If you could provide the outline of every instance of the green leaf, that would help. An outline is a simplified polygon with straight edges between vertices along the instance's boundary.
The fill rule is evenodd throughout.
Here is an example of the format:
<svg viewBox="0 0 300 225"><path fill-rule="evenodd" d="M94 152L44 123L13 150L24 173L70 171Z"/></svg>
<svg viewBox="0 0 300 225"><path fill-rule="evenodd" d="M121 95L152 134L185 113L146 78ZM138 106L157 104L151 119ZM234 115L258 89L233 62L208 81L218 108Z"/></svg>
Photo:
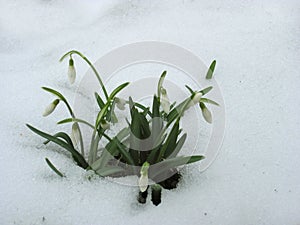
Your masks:
<svg viewBox="0 0 300 225"><path fill-rule="evenodd" d="M194 92L191 87L190 87L187 85L185 85L185 86L191 94L194 94Z"/></svg>
<svg viewBox="0 0 300 225"><path fill-rule="evenodd" d="M151 133L152 137L152 142L155 143L158 137L161 132L163 126L163 122L160 116L159 108L159 104L157 96L154 95L153 99L152 110L153 119L152 120L152 129Z"/></svg>
<svg viewBox="0 0 300 225"><path fill-rule="evenodd" d="M47 139L48 140L53 142L59 145L65 149L70 152L73 158L79 166L85 169L89 166L83 157L76 149L74 149L72 142L69 136L66 134L62 132L55 134L64 139L65 141L62 140L57 137L51 135L41 131L33 127L28 124L26 124L27 127L35 133Z"/></svg>
<svg viewBox="0 0 300 225"><path fill-rule="evenodd" d="M127 150L126 145L125 147L122 143L121 144L119 140L116 140L116 144L117 142L118 149L120 153L129 165L135 165L134 161L132 157Z"/></svg>
<svg viewBox="0 0 300 225"><path fill-rule="evenodd" d="M204 156L198 155L194 156L188 156L184 157L182 156L174 158L167 159L163 161L151 166L149 170L149 178L150 176L153 180L154 179L161 174L171 169L176 168L183 165L196 162L200 160L204 159Z"/></svg>
<svg viewBox="0 0 300 225"><path fill-rule="evenodd" d="M94 94L97 102L100 109L100 110L104 107L105 103L104 102L100 96L96 91Z"/></svg>
<svg viewBox="0 0 300 225"><path fill-rule="evenodd" d="M151 164L153 164L157 162L156 158L157 160L159 153L159 152L162 146L162 144L165 140L167 136L167 133L164 133L164 130L162 130L161 134L160 134L158 139L154 142L153 147L154 145L154 149L151 150L148 156L146 161L147 161Z"/></svg>
<svg viewBox="0 0 300 225"><path fill-rule="evenodd" d="M112 122L114 124L118 122L117 118L114 111L115 109L115 99L113 99L112 103L107 111L107 114L106 119L108 122Z"/></svg>
<svg viewBox="0 0 300 225"><path fill-rule="evenodd" d="M70 148L74 148L74 146L71 140L67 134L63 132L59 132L55 134L54 133L53 137L61 138L61 139L65 140L70 147ZM45 145L49 143L50 142L49 138L48 140L44 142Z"/></svg>
<svg viewBox="0 0 300 225"><path fill-rule="evenodd" d="M206 79L211 79L213 75L215 68L216 64L216 60L213 60L213 61L210 66L208 70L206 75Z"/></svg>
<svg viewBox="0 0 300 225"><path fill-rule="evenodd" d="M52 164L48 158L45 158L45 160L47 164L55 173L61 177L66 177Z"/></svg>
<svg viewBox="0 0 300 225"><path fill-rule="evenodd" d="M182 149L183 145L185 142L187 135L186 133L182 135L182 136L178 141L175 148L172 153L169 157L169 158L173 158L177 156L181 149Z"/></svg>
<svg viewBox="0 0 300 225"><path fill-rule="evenodd" d="M159 155L157 161L158 162L162 160L163 158L167 158L168 156L172 154L173 150L175 150L177 140L178 136L179 126L179 120L177 120L174 124L167 138L167 139L163 145L159 153Z"/></svg>
<svg viewBox="0 0 300 225"><path fill-rule="evenodd" d="M129 85L129 82L126 82L120 85L112 91L112 92L109 97L109 99L113 99L119 92L127 86Z"/></svg>
<svg viewBox="0 0 300 225"><path fill-rule="evenodd" d="M186 107L189 103L191 101L191 97L188 97L177 106L168 114L167 119L167 127L176 119L180 118L183 114L184 111Z"/></svg>
<svg viewBox="0 0 300 225"><path fill-rule="evenodd" d="M148 112L146 113L151 117L152 117L152 113L149 111L149 107L146 107L139 103L135 102L134 101L134 105L135 107L140 109L143 110L144 113Z"/></svg>
<svg viewBox="0 0 300 225"><path fill-rule="evenodd" d="M96 121L96 126L94 127L98 128L99 125L102 119L103 119L107 112L110 105L110 102L107 102L105 105L100 111L97 116Z"/></svg>
<svg viewBox="0 0 300 225"><path fill-rule="evenodd" d="M220 105L216 102L210 99L206 98L202 98L201 97L200 102L211 104L218 106Z"/></svg>

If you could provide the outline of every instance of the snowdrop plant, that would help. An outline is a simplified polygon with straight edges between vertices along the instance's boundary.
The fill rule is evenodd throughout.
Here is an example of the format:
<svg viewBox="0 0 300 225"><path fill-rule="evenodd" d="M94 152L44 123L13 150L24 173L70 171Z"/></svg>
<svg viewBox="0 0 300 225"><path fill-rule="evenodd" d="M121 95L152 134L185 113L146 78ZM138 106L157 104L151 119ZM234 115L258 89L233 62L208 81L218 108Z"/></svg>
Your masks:
<svg viewBox="0 0 300 225"><path fill-rule="evenodd" d="M180 127L180 123L185 111L198 104L204 118L208 123L212 123L212 115L206 104L219 105L212 100L204 97L213 87L208 87L201 90L192 90L189 86L185 86L191 94L185 100L178 104L171 104L166 89L163 85L167 72L163 72L158 82L157 93L153 95L152 106L147 106L135 101L130 97L126 100L116 96L130 83L126 82L117 87L109 93L104 85L98 72L91 62L80 52L72 50L63 55L60 62L69 57L68 79L71 84L75 83L76 75L73 56L76 55L83 59L92 69L101 87L101 93L95 93L95 99L100 109L93 124L81 118L77 118L72 108L65 97L60 92L48 87L42 87L47 92L53 94L56 98L46 109L43 116L50 116L61 101L66 107L71 117L58 121L58 124L72 123L72 130L70 135L65 132L59 132L55 134L47 133L27 124L28 128L45 139L44 145L53 142L68 151L76 164L86 170L91 170L103 177L108 176L117 177L133 175L137 176L137 184L139 188L138 202L145 203L147 198L148 192L151 188L151 200L155 206L160 204L162 188L169 189L176 188L181 176L178 167L201 160L205 157L201 155L187 156L181 156L180 152L184 145L187 135ZM119 122L115 109L124 110L128 107L129 111L129 117L125 126L112 137L107 132L113 124ZM90 138L90 144L86 150L83 144L83 137L80 128L81 124L92 128L92 134ZM66 176L46 157L46 164L60 177ZM211 79L215 66L214 60L205 78Z"/></svg>

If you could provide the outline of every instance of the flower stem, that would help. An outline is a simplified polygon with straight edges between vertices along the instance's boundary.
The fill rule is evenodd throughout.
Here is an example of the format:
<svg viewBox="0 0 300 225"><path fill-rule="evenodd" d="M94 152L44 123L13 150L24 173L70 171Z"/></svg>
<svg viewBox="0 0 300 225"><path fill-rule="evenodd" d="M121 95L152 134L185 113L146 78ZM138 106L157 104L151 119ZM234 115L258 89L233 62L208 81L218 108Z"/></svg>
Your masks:
<svg viewBox="0 0 300 225"><path fill-rule="evenodd" d="M66 53L61 57L59 61L63 61L68 55L72 56L72 54L76 54L80 56L81 58L87 62L87 63L91 68L95 74L101 87L106 98L107 100L109 96L108 95L107 91L99 74L96 69L93 65L83 54L76 50L72 50Z"/></svg>

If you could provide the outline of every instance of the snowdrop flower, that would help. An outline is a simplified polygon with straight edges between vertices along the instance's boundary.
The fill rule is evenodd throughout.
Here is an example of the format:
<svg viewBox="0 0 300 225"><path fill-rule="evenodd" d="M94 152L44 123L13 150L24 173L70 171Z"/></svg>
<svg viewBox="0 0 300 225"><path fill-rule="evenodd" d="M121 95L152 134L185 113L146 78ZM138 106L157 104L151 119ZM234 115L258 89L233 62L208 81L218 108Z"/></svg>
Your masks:
<svg viewBox="0 0 300 225"><path fill-rule="evenodd" d="M202 113L202 114L204 118L208 123L212 123L212 115L211 113L205 105L204 103L200 102L200 106Z"/></svg>
<svg viewBox="0 0 300 225"><path fill-rule="evenodd" d="M44 118L45 117L51 114L55 109L59 102L59 99L55 99L51 104L47 106L43 114Z"/></svg>
<svg viewBox="0 0 300 225"><path fill-rule="evenodd" d="M110 129L110 125L106 120L102 120L100 123L100 126L103 127L101 128L105 130Z"/></svg>
<svg viewBox="0 0 300 225"><path fill-rule="evenodd" d="M202 95L202 93L200 92L196 92L193 97L189 103L186 108L186 110L198 103L200 102Z"/></svg>
<svg viewBox="0 0 300 225"><path fill-rule="evenodd" d="M164 111L164 112L168 114L170 110L170 104L166 89L162 88L161 89L161 105Z"/></svg>
<svg viewBox="0 0 300 225"><path fill-rule="evenodd" d="M148 170L150 166L151 165L147 162L145 162L142 166L140 173L141 177L140 175L139 182L139 188L141 192L145 192L147 190L148 184Z"/></svg>
<svg viewBox="0 0 300 225"><path fill-rule="evenodd" d="M75 82L76 76L76 71L74 66L74 62L72 58L70 58L69 62L68 73L68 77L70 84L73 84Z"/></svg>
<svg viewBox="0 0 300 225"><path fill-rule="evenodd" d="M118 109L123 110L125 110L126 100L121 98L116 97L115 100L116 105Z"/></svg>
<svg viewBox="0 0 300 225"><path fill-rule="evenodd" d="M77 140L80 140L80 134L79 130L78 123L73 123L72 128L72 130L71 137L74 144L77 145Z"/></svg>

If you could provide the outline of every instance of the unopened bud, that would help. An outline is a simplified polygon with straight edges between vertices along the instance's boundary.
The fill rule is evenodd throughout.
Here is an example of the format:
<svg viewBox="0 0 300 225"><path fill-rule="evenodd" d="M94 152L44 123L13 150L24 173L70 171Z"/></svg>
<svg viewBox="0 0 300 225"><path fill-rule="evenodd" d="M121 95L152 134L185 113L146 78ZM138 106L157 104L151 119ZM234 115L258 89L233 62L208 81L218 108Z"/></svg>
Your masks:
<svg viewBox="0 0 300 225"><path fill-rule="evenodd" d="M55 99L52 103L47 106L43 114L44 118L45 117L51 114L55 109L59 102L59 99Z"/></svg>
<svg viewBox="0 0 300 225"><path fill-rule="evenodd" d="M205 105L204 103L200 102L200 106L202 113L202 114L204 118L208 123L212 123L212 115L211 113Z"/></svg>
<svg viewBox="0 0 300 225"><path fill-rule="evenodd" d="M70 84L73 84L75 82L76 76L76 71L74 65L74 61L71 57L69 61L68 73L68 77Z"/></svg>

